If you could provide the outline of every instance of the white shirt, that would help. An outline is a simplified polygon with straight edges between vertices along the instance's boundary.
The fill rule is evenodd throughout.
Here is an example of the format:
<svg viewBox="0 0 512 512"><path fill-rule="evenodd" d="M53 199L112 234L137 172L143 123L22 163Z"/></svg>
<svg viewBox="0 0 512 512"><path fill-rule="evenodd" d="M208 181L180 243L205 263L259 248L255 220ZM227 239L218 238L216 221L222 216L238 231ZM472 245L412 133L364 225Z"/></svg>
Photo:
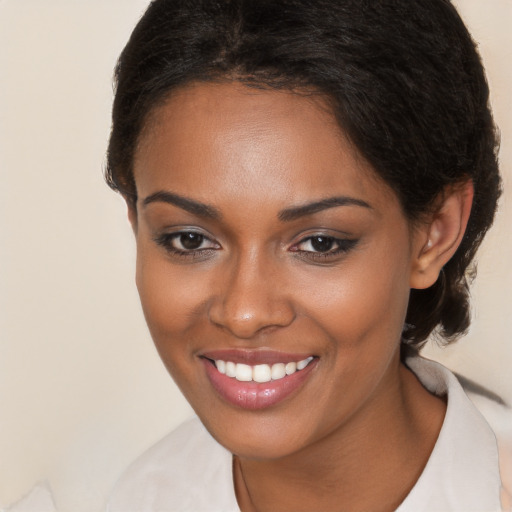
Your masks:
<svg viewBox="0 0 512 512"><path fill-rule="evenodd" d="M51 491L47 483L42 483L36 485L26 496L16 503L5 509L0 506L0 512L56 512L56 510Z"/></svg>
<svg viewBox="0 0 512 512"><path fill-rule="evenodd" d="M407 364L428 390L437 395L447 395L447 410L440 434L427 464L419 480L396 512L496 512L500 510L500 479L496 439L490 427L468 398L454 375L441 365L418 357L409 359ZM107 508L107 512L240 512L234 493L232 470L232 455L212 438L196 417L181 426L146 452L130 467L117 484Z"/></svg>

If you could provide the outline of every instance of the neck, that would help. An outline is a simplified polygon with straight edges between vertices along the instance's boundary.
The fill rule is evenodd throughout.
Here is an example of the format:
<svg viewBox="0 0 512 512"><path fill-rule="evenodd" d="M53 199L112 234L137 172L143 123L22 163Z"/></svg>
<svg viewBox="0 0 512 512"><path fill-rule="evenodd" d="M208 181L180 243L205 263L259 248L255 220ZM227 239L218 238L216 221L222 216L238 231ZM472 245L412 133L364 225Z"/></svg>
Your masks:
<svg viewBox="0 0 512 512"><path fill-rule="evenodd" d="M393 386L382 386L388 390L385 394L378 392L352 417L326 437L316 443L288 456L273 460L260 460L234 457L234 475L235 487L240 507L243 512L305 512L313 510L348 511L353 512L369 510L382 512L395 510L405 498L419 477L433 449L443 421L445 410L444 402L428 393L406 367L400 364L397 373L398 377Z"/></svg>

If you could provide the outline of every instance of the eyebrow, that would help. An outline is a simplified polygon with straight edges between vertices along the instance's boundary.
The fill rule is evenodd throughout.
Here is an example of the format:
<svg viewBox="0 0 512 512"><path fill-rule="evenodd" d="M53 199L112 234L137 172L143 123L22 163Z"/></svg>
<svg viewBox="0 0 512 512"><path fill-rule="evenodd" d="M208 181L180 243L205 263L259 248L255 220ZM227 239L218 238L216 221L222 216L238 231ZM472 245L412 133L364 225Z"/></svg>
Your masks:
<svg viewBox="0 0 512 512"><path fill-rule="evenodd" d="M314 214L327 209L343 206L357 206L369 209L373 209L369 204L362 200L346 196L337 196L282 210L278 214L278 219L284 222L288 222L296 220L302 217ZM152 203L161 202L176 206L195 215L215 220L223 218L218 209L210 205L166 191L158 191L145 198L142 203L144 207Z"/></svg>
<svg viewBox="0 0 512 512"><path fill-rule="evenodd" d="M299 218L313 214L331 208L342 206L357 206L373 210L373 209L369 204L362 200L345 196L338 196L324 199L303 205L287 208L279 212L278 216L279 220L286 222L293 221Z"/></svg>
<svg viewBox="0 0 512 512"><path fill-rule="evenodd" d="M195 215L211 219L217 220L221 218L221 215L218 209L210 205L184 197L177 194L165 191L158 191L145 198L142 203L144 207L152 203L161 202L176 206Z"/></svg>

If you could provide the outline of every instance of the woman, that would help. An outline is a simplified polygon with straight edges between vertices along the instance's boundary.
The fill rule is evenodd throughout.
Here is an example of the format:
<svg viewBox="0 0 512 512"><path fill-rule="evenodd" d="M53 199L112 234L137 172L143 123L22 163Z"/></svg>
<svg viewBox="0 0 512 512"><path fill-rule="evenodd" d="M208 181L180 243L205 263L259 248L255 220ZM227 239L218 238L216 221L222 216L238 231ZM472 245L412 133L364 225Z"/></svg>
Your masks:
<svg viewBox="0 0 512 512"><path fill-rule="evenodd" d="M119 60L107 176L110 185L125 197L137 244L137 283L146 320L162 360L200 419L185 425L147 453L125 475L112 496L110 510L276 511L499 510L500 485L497 450L493 434L449 371L416 355L432 332L451 342L469 326L468 277L476 250L493 219L500 190L495 134L484 73L472 40L453 7L446 0L356 1L215 1L155 0L141 19Z"/></svg>

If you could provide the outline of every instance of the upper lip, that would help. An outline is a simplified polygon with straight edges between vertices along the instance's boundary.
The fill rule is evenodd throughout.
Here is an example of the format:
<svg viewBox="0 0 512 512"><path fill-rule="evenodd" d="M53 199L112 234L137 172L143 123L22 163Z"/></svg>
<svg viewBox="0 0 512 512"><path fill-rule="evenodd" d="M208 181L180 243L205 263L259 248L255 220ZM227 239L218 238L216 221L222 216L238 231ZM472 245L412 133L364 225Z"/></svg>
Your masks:
<svg viewBox="0 0 512 512"><path fill-rule="evenodd" d="M221 360L250 365L252 366L260 364L269 364L295 362L301 361L314 355L310 353L290 353L271 350L228 349L219 349L201 352L198 356L213 360Z"/></svg>

